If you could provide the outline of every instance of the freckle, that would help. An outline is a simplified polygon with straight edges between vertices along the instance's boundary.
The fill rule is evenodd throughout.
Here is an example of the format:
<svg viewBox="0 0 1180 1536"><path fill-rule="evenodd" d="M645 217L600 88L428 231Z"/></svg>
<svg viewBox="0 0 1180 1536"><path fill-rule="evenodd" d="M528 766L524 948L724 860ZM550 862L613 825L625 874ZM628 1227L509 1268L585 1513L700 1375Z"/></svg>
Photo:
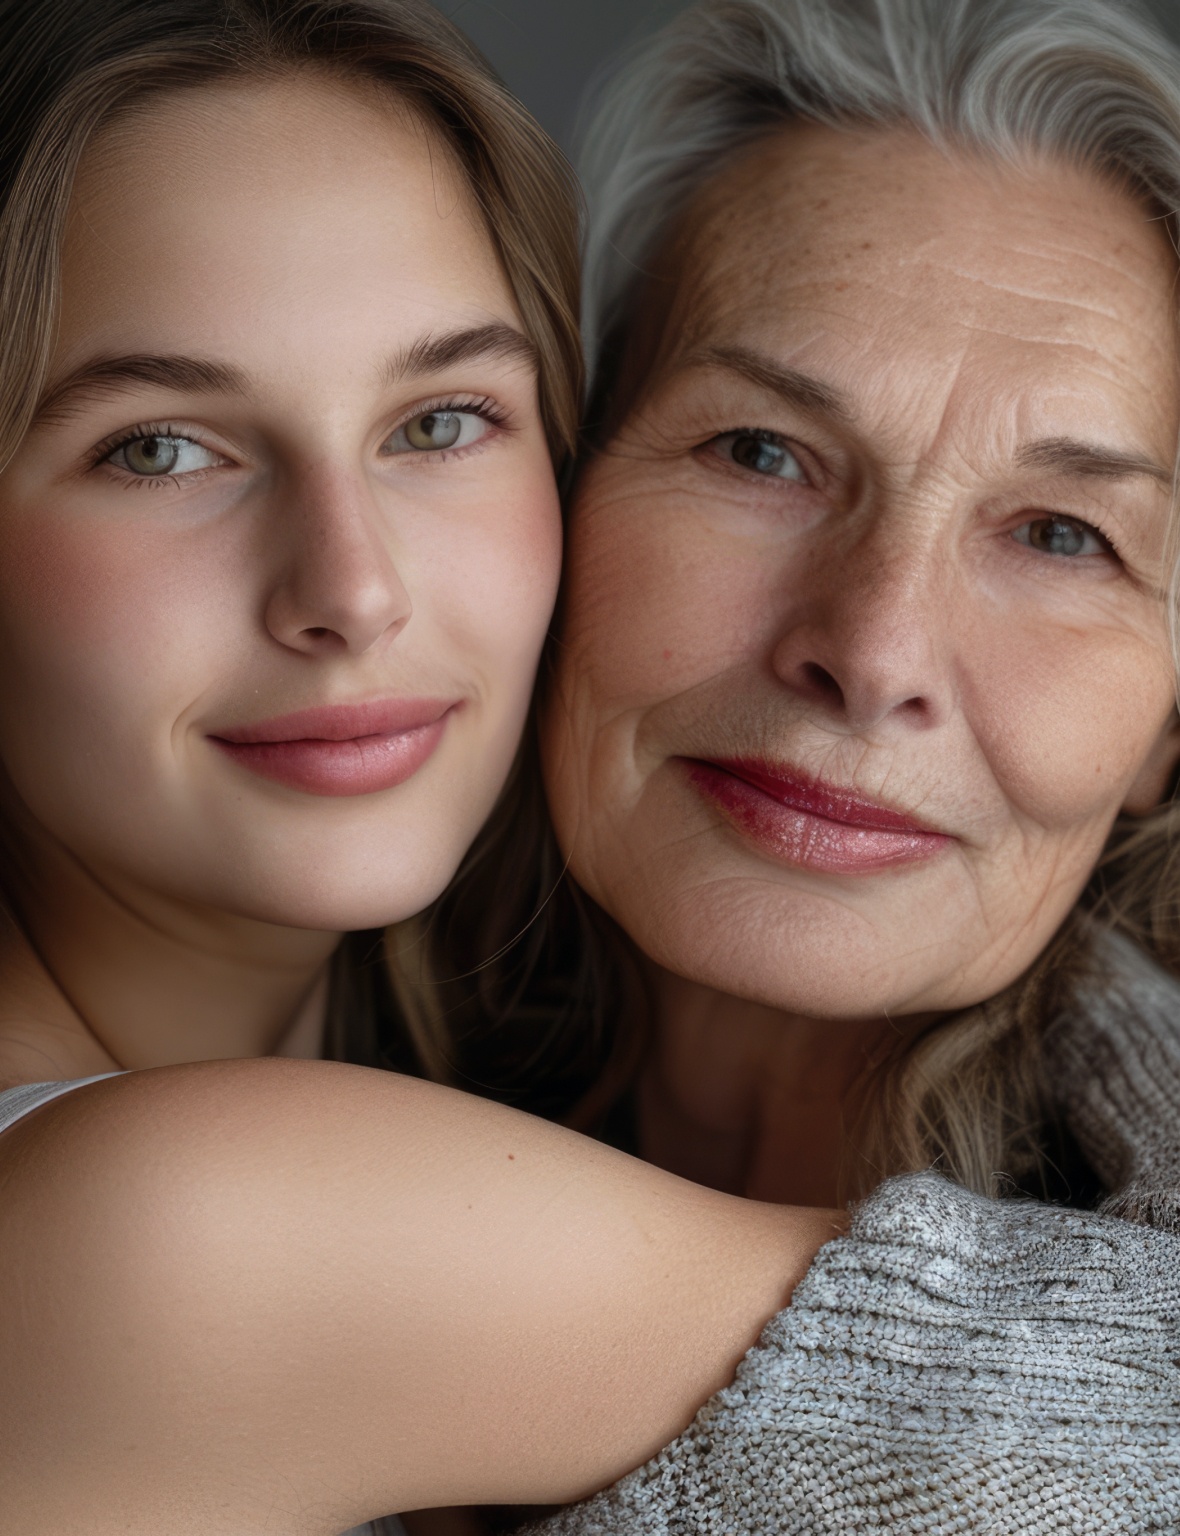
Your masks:
<svg viewBox="0 0 1180 1536"><path fill-rule="evenodd" d="M872 241L866 241L862 243L861 250L868 250L872 249Z"/></svg>

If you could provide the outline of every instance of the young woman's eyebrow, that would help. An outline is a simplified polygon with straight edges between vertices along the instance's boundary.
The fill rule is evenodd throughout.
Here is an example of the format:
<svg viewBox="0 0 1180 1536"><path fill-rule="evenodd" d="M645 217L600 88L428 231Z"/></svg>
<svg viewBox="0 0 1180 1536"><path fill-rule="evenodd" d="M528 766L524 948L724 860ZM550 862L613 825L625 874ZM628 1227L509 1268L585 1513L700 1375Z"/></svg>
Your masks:
<svg viewBox="0 0 1180 1536"><path fill-rule="evenodd" d="M506 323L495 322L484 326L431 334L421 337L394 355L383 369L383 382L398 383L469 361L497 358L518 362L536 371L540 363L535 345L524 333Z"/></svg>
<svg viewBox="0 0 1180 1536"><path fill-rule="evenodd" d="M104 355L89 360L49 386L40 399L33 418L33 426L62 420L91 401L144 386L167 389L189 394L225 394L242 395L248 392L249 381L245 373L234 366L207 360L176 355L133 354L124 356Z"/></svg>
<svg viewBox="0 0 1180 1536"><path fill-rule="evenodd" d="M35 410L33 426L62 420L93 400L144 386L191 394L246 395L252 386L248 374L235 366L210 360L176 355L132 354L123 356L103 355L90 359L47 388ZM464 362L495 357L517 361L536 371L540 359L530 338L508 324L496 322L483 326L421 336L393 356L381 371L384 383L398 383Z"/></svg>

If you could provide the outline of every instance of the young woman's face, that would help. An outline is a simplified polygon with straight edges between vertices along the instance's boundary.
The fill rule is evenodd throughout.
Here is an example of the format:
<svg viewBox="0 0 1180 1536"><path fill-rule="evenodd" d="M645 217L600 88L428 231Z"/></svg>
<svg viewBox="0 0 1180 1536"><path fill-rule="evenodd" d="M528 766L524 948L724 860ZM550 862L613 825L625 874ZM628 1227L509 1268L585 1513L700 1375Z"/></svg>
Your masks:
<svg viewBox="0 0 1180 1536"><path fill-rule="evenodd" d="M78 181L64 254L62 324L40 417L0 481L0 759L33 824L117 890L132 884L263 920L336 930L382 924L421 909L442 889L494 803L515 753L558 580L561 523L538 405L532 348L468 191L437 139L385 100L311 76L283 82L227 84L165 99L110 130L88 153Z"/></svg>
<svg viewBox="0 0 1180 1536"><path fill-rule="evenodd" d="M658 963L719 989L817 1016L876 1015L963 1006L998 991L1033 960L1079 895L1120 808L1143 809L1162 793L1173 758L1173 679L1159 584L1178 420L1173 257L1159 223L1127 195L1060 166L1010 171L944 156L915 137L797 129L759 148L706 192L681 251L672 300L638 401L608 448L585 467L575 505L558 681L545 721L547 770L555 818L575 876Z"/></svg>

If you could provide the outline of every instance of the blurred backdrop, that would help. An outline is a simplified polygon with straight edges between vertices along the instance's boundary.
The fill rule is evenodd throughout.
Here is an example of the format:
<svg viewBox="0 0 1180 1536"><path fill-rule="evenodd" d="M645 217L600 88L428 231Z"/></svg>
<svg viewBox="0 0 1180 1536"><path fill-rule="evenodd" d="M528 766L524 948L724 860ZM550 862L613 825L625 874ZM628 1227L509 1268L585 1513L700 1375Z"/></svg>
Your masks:
<svg viewBox="0 0 1180 1536"><path fill-rule="evenodd" d="M627 45L685 9L689 0L435 0L436 5L469 34L507 83L568 153L572 147L577 109L588 85Z"/></svg>
<svg viewBox="0 0 1180 1536"><path fill-rule="evenodd" d="M646 34L687 7L689 0L435 0L442 10L466 30L508 84L568 153L573 147L577 110L588 86L630 42ZM1180 0L1147 0L1148 7L1161 19L1173 36L1180 37ZM982 7L992 0L975 0Z"/></svg>

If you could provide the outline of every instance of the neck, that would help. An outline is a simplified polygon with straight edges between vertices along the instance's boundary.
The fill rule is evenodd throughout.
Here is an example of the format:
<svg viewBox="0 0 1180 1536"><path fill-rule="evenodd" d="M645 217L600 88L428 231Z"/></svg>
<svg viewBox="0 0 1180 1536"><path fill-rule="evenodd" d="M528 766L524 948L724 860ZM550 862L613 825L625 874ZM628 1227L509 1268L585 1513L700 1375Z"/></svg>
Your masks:
<svg viewBox="0 0 1180 1536"><path fill-rule="evenodd" d="M808 1019L733 997L653 967L651 979L655 1005L655 1045L639 1086L640 1155L672 1172L717 1189L777 1203L832 1207L847 1203L841 1172L856 1119L856 1087L897 1036L888 1020L849 1021Z"/></svg>
<svg viewBox="0 0 1180 1536"><path fill-rule="evenodd" d="M288 928L233 916L104 878L55 845L43 844L21 862L32 874L17 893L22 932L12 925L0 938L0 1046L16 1041L18 1057L30 1041L41 1043L53 1075L65 1076L121 1069L137 1069L193 1061L274 1054L317 1054L326 1004L327 965L340 935Z"/></svg>

